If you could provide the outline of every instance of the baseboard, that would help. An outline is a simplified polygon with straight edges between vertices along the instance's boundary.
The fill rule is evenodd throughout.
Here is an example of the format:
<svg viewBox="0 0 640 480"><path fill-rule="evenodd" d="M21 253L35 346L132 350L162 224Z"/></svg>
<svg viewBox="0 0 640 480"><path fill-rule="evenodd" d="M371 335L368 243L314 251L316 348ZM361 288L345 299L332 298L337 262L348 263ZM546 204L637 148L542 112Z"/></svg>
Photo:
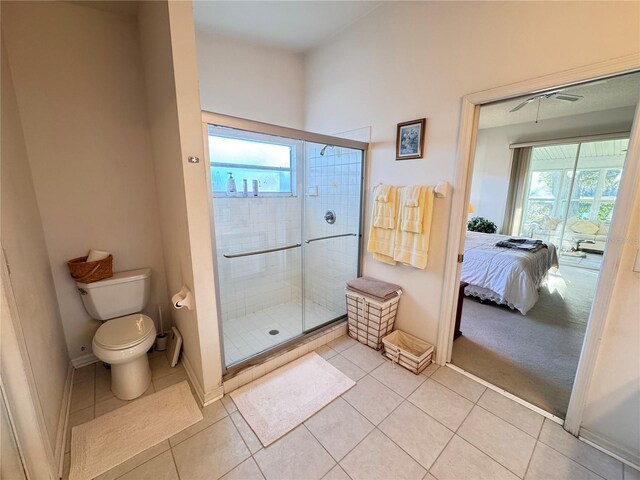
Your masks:
<svg viewBox="0 0 640 480"><path fill-rule="evenodd" d="M99 360L93 353L89 353L79 357L77 357L71 360L72 364L74 368L79 368L98 362Z"/></svg>
<svg viewBox="0 0 640 480"><path fill-rule="evenodd" d="M579 434L579 439L599 450L617 459L635 469L640 471L640 452L635 452L599 434L590 431L584 428L581 428Z"/></svg>
<svg viewBox="0 0 640 480"><path fill-rule="evenodd" d="M71 398L75 368L71 362L69 362L61 406L57 430L55 450L54 456L57 462L57 468L58 474L61 479L63 472L64 457L65 449L66 433L70 412Z"/></svg>
<svg viewBox="0 0 640 480"><path fill-rule="evenodd" d="M217 387L212 391L205 394L205 400L203 406L207 406L222 398L224 394L224 389L222 385L221 385Z"/></svg>
<svg viewBox="0 0 640 480"><path fill-rule="evenodd" d="M186 372L202 406L204 407L223 397L223 387L221 386L210 392L205 392L202 386L196 376L192 366L188 358L183 351L181 360Z"/></svg>

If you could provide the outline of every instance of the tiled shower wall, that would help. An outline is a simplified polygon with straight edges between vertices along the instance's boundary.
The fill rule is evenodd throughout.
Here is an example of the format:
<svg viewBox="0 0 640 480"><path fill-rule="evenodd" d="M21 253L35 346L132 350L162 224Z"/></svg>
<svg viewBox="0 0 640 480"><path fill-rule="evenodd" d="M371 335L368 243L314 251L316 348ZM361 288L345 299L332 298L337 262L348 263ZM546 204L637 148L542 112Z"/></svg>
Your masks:
<svg viewBox="0 0 640 480"><path fill-rule="evenodd" d="M307 145L305 213L305 239L349 233L359 233L362 166L360 151L336 147L326 148L324 156L319 155L323 145ZM320 240L305 245L305 298L333 312L338 316L346 312L344 292L345 282L357 276L357 268L359 236ZM337 219L334 224L327 223L323 218L328 209L334 211Z"/></svg>
<svg viewBox="0 0 640 480"><path fill-rule="evenodd" d="M242 316L274 306L299 300L301 280L301 249L299 248L266 254L230 259L223 257L225 253L236 253L260 250L294 244L300 242L300 229L301 221L298 197L263 197L251 198L235 197L231 198L217 197L213 199L214 208L219 285L221 300L222 318L230 319Z"/></svg>

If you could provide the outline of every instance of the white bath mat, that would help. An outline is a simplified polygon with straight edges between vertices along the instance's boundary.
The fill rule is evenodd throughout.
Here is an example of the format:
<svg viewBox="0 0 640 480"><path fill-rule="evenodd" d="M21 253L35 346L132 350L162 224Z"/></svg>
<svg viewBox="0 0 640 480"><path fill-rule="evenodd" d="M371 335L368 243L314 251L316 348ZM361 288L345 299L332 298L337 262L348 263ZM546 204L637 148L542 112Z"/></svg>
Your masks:
<svg viewBox="0 0 640 480"><path fill-rule="evenodd" d="M332 401L355 385L355 382L334 367L314 352L312 352L234 391L230 394L240 412L256 434L264 446L268 446L303 422Z"/></svg>
<svg viewBox="0 0 640 480"><path fill-rule="evenodd" d="M71 444L71 462L69 480L87 480L95 477L203 419L202 414L191 393L187 381L182 382L130 403L123 407L105 414L89 422L77 426L72 429Z"/></svg>

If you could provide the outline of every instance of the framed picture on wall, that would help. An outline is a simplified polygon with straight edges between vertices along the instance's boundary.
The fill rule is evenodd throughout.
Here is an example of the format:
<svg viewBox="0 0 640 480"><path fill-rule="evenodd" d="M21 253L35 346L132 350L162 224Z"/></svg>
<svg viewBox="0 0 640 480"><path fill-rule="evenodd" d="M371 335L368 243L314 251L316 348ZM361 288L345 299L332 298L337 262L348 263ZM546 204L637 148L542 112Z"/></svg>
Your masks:
<svg viewBox="0 0 640 480"><path fill-rule="evenodd" d="M396 160L415 159L423 157L425 132L426 118L405 122L397 124L396 155Z"/></svg>

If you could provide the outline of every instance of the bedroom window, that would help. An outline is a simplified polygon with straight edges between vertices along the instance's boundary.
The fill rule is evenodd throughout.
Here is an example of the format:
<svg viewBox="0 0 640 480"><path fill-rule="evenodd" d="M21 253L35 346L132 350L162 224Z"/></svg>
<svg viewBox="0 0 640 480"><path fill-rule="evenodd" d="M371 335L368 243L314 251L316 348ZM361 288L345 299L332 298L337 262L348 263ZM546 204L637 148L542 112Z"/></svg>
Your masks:
<svg viewBox="0 0 640 480"><path fill-rule="evenodd" d="M605 225L610 223L622 174L622 170L629 139L616 139L569 144L537 146L533 147L527 173L524 179L523 213L520 234L530 236L537 232L555 230L558 225L570 219L583 220Z"/></svg>

